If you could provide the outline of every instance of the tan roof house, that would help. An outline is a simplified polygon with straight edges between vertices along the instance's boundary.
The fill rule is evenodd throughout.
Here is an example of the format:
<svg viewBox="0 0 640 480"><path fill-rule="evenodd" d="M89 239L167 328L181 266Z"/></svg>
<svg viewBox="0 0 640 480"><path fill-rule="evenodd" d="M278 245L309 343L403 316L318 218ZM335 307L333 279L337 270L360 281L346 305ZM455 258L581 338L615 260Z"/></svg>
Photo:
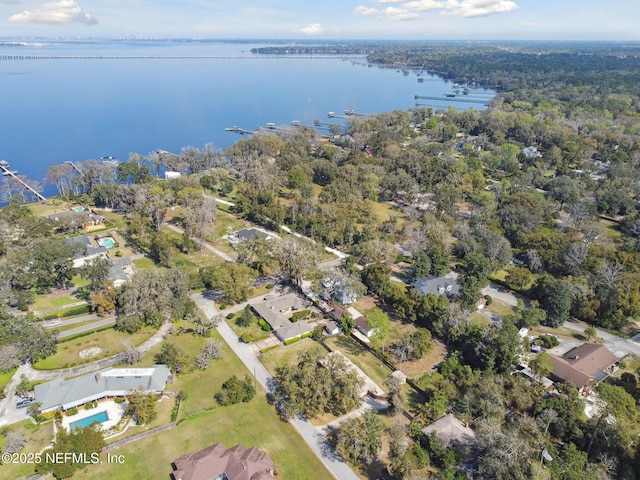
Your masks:
<svg viewBox="0 0 640 480"><path fill-rule="evenodd" d="M437 436L443 443L448 444L456 443L459 444L474 444L476 440L476 436L474 431L450 413L440 418L431 424L422 429L422 433L428 436L433 432L435 432Z"/></svg>
<svg viewBox="0 0 640 480"><path fill-rule="evenodd" d="M592 380L598 382L602 380L615 370L615 365L619 359L609 350L604 345L588 344L584 344L570 350L560 357L551 355L553 366L553 371L550 377L557 381L564 381L574 383L580 391L587 391Z"/></svg>
<svg viewBox="0 0 640 480"><path fill-rule="evenodd" d="M275 465L269 455L255 447L247 449L242 444L226 449L222 443L218 443L198 452L184 455L175 460L172 465L173 469L171 476L174 480L274 480Z"/></svg>

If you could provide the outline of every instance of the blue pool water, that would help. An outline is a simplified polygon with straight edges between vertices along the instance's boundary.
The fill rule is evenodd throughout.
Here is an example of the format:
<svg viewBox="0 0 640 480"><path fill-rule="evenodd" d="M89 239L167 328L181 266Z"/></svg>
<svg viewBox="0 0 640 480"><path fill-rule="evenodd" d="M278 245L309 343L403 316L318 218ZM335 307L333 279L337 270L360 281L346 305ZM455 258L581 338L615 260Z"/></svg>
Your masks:
<svg viewBox="0 0 640 480"><path fill-rule="evenodd" d="M99 245L100 245L107 248L113 248L116 244L113 238L109 237L105 238L98 240Z"/></svg>
<svg viewBox="0 0 640 480"><path fill-rule="evenodd" d="M106 411L102 411L93 415L77 421L70 423L70 430L73 430L75 428L84 428L96 422L101 423L108 421L109 419L108 415Z"/></svg>

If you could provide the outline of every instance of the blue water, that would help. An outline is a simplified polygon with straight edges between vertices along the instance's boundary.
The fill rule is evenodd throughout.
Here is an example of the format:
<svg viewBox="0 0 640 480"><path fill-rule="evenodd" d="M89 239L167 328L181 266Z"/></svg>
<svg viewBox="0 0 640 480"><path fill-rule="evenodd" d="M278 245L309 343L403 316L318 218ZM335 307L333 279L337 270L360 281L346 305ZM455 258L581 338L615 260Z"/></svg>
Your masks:
<svg viewBox="0 0 640 480"><path fill-rule="evenodd" d="M72 430L75 428L83 428L87 427L96 422L101 423L108 421L109 419L108 415L106 411L102 411L95 414L91 416L77 421L71 422L69 426L70 430Z"/></svg>
<svg viewBox="0 0 640 480"><path fill-rule="evenodd" d="M131 151L145 155L157 149L178 152L185 146L203 147L207 142L224 149L241 137L224 131L225 127L237 126L250 130L270 122L289 125L293 119L310 126L315 121L341 123L327 118L328 111L340 113L348 109L365 114L415 107L414 94L441 97L452 89L450 83L424 73L425 83L418 83L416 73L405 75L395 69L367 67L362 57L339 58L335 57L296 58L256 56L250 53L251 44L112 41L90 43L10 45L0 42L0 55L109 56L214 56L218 58L156 58L0 60L0 159L7 160L13 169L33 179L43 180L48 166L66 161L81 161L110 155L125 161ZM485 108L481 105L454 104L458 109ZM54 195L54 187L48 187L44 195Z"/></svg>
<svg viewBox="0 0 640 480"><path fill-rule="evenodd" d="M107 237L99 240L98 241L99 245L107 248L108 249L115 247L116 244L113 238L109 237Z"/></svg>

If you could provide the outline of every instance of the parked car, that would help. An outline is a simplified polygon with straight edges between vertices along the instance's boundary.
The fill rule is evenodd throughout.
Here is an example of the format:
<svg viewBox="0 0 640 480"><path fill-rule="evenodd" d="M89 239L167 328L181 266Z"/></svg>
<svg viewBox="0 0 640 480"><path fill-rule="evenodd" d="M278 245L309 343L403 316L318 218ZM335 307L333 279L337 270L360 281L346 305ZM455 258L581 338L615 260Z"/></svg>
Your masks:
<svg viewBox="0 0 640 480"><path fill-rule="evenodd" d="M32 398L28 398L26 399L21 401L16 404L16 408L25 408L27 407L34 402L34 399Z"/></svg>

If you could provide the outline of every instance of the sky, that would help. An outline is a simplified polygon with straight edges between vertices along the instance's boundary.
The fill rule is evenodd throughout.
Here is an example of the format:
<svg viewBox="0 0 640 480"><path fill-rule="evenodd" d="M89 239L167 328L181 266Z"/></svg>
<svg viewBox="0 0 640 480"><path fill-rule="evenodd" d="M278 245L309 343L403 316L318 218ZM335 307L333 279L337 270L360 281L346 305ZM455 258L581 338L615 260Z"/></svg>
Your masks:
<svg viewBox="0 0 640 480"><path fill-rule="evenodd" d="M640 41L640 0L317 0L61 0L45 2L38 0L0 0L0 37L97 38L125 37L273 39L474 40L593 40Z"/></svg>

